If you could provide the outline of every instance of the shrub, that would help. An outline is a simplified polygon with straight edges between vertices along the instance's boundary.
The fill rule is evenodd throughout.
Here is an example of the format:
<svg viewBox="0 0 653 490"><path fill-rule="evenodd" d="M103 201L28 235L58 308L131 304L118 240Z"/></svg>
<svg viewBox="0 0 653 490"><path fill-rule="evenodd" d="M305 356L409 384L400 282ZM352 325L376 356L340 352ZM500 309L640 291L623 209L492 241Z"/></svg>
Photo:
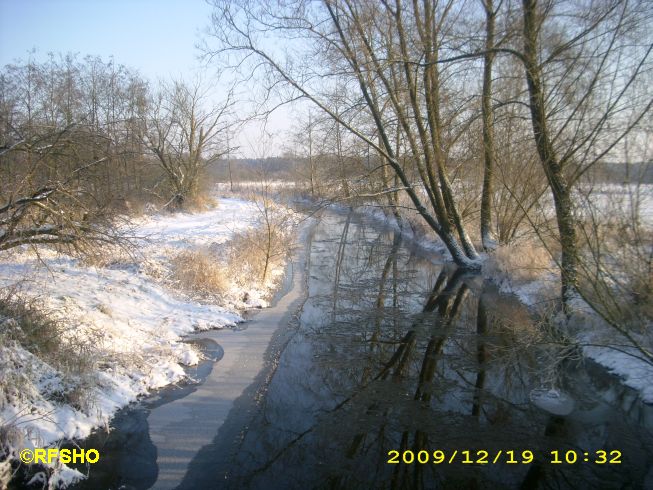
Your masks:
<svg viewBox="0 0 653 490"><path fill-rule="evenodd" d="M126 264L134 262L136 257L137 251L126 239L123 243L105 243L88 250L85 254L80 257L81 264L88 267L104 268L117 264Z"/></svg>
<svg viewBox="0 0 653 490"><path fill-rule="evenodd" d="M542 244L532 240L523 240L523 241L499 246L489 257L484 267L484 272L491 277L503 279L507 279L512 282L520 283L524 283L536 280L545 273L555 271L555 267L550 254Z"/></svg>
<svg viewBox="0 0 653 490"><path fill-rule="evenodd" d="M598 203L591 202L585 206L583 219L580 224L579 289L584 298L597 313L612 325L624 330L633 330L639 333L647 333L653 321L653 249L650 244L653 240L653 232L650 227L640 215L640 203L622 202L626 199L616 190L594 198Z"/></svg>
<svg viewBox="0 0 653 490"><path fill-rule="evenodd" d="M172 273L171 278L174 281L185 291L203 298L207 298L224 297L230 289L230 285L227 272L225 266L219 263L216 257L211 254L207 249L196 249L182 251L171 260Z"/></svg>
<svg viewBox="0 0 653 490"><path fill-rule="evenodd" d="M207 210L212 209L218 206L218 201L214 198L210 196L208 192L201 192L189 197L185 202L184 206L185 210L192 212L202 212Z"/></svg>
<svg viewBox="0 0 653 490"><path fill-rule="evenodd" d="M249 288L270 285L274 280L274 272L281 268L290 248L290 238L279 226L270 227L262 226L238 233L227 243L227 256L229 271L234 281L242 287Z"/></svg>

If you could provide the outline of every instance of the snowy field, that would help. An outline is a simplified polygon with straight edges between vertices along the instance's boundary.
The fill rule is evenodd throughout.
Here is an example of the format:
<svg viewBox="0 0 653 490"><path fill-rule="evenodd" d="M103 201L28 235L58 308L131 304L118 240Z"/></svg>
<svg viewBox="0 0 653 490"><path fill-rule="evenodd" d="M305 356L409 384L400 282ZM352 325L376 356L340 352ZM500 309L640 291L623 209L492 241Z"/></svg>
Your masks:
<svg viewBox="0 0 653 490"><path fill-rule="evenodd" d="M184 335L197 330L232 326L243 320L235 309L194 302L166 287L158 276L171 255L182 250L200 246L207 247L227 241L237 232L255 226L260 213L252 203L236 199L220 199L217 207L209 211L193 214L178 213L143 217L136 220L134 232L138 237L138 252L130 261L113 263L104 267L85 266L81 261L41 248L38 258L31 250L23 250L0 257L0 287L18 286L21 296L30 299L66 325L66 340L74 347L91 349L94 367L86 384L89 388L81 403L67 403L57 394L65 393L69 382L65 375L21 347L17 341L2 337L11 330L13 320L0 317L0 368L4 381L0 386L8 392L0 393L0 425L10 424L17 428L10 438L13 449L42 447L64 438L84 438L94 427L106 426L116 410L156 388L181 381L185 376L182 366L197 364L199 355L192 346L181 341ZM55 473L51 482L68 481L81 475L63 467Z"/></svg>

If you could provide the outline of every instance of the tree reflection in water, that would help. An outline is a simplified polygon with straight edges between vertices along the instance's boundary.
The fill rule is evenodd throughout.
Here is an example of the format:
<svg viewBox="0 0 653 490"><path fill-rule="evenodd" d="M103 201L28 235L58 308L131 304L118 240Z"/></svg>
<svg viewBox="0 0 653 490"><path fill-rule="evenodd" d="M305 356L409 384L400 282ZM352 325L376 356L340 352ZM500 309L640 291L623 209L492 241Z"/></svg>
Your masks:
<svg viewBox="0 0 653 490"><path fill-rule="evenodd" d="M639 489L652 462L651 409L637 402L623 409L614 396L631 397L630 392L584 365L563 358L568 349L536 324L523 306L477 276L429 261L402 242L400 234L378 230L356 217L329 215L315 229L308 262L308 298L301 311L298 328L283 350L253 413L230 449L216 437L216 444L225 450L212 452L215 488L606 488L625 485ZM553 417L529 403L530 390L544 386L563 388L575 397L577 409L567 418ZM550 449L585 451L620 449L626 456L622 465L549 465ZM457 463L438 463L388 464L390 450L458 452ZM521 461L521 450L531 450L536 458L532 464L490 463L497 451L515 450L515 458ZM463 450L489 452L490 464L461 464ZM196 475L187 475L186 486L203 480ZM211 462L205 456L202 471L212 474Z"/></svg>

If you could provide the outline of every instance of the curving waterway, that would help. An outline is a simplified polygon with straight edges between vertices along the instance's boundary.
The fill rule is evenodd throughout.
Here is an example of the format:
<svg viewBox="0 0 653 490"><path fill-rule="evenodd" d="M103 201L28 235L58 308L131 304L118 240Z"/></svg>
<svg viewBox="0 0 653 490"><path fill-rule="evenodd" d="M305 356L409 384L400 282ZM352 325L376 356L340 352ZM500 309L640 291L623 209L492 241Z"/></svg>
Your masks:
<svg viewBox="0 0 653 490"><path fill-rule="evenodd" d="M113 489L177 488L182 489L275 489L552 488L561 489L606 488L653 489L653 406L641 403L636 394L590 361L582 361L555 332L545 328L515 298L498 293L496 287L402 241L401 235L353 214L325 213L309 235L305 251L297 254L275 306L259 313L239 330L205 332L193 336L210 358L195 369L196 384L162 390L157 396L120 411L109 433L99 432L81 445L99 449L102 460L91 468L89 479L74 488Z"/></svg>

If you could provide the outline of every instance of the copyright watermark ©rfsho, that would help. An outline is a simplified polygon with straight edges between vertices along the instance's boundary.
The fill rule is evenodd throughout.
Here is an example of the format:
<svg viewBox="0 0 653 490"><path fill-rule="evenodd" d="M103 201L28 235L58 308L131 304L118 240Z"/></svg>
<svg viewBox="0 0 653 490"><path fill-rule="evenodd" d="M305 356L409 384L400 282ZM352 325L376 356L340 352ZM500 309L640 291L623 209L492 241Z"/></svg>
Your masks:
<svg viewBox="0 0 653 490"><path fill-rule="evenodd" d="M99 461L100 455L96 449L71 449L47 448L26 449L20 451L20 460L26 464L38 463L47 464L51 464L57 460L64 464L73 463L86 463L93 464Z"/></svg>

